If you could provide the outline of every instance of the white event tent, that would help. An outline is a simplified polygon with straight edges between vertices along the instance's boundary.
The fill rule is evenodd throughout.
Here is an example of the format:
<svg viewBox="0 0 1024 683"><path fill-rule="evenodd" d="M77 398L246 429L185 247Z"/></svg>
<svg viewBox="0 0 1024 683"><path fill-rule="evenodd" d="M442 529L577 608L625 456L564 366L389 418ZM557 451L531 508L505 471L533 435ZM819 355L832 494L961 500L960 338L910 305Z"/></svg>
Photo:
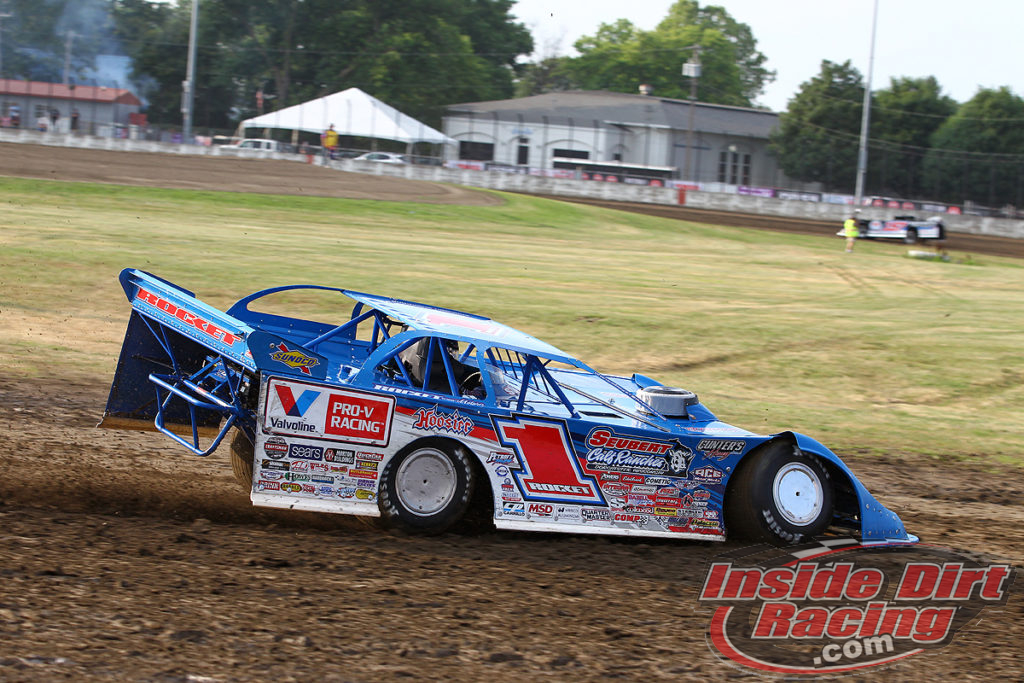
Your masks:
<svg viewBox="0 0 1024 683"><path fill-rule="evenodd" d="M331 125L342 135L393 140L405 142L409 145L420 142L436 144L457 144L457 141L369 95L358 88L353 87L343 91L242 121L241 128L274 128L310 132L321 134Z"/></svg>

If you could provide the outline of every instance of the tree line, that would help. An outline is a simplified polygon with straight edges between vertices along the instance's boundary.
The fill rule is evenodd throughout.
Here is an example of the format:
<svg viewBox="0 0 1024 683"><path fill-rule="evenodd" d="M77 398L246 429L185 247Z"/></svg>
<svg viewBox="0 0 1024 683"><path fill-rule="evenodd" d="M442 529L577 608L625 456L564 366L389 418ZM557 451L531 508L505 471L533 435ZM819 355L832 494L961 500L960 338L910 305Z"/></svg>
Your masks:
<svg viewBox="0 0 1024 683"><path fill-rule="evenodd" d="M687 99L690 83L679 72L683 61L698 58L702 66L697 101L751 107L774 78L749 26L733 18L724 8L691 0L677 0L654 30L642 30L623 18L574 43L578 55L529 58L535 47L528 29L513 18L515 0L200 0L194 122L197 130L231 130L243 119L355 86L433 126L439 126L445 107L455 103L509 98L562 90L607 90L635 93L642 82L661 97ZM982 89L965 104L944 95L936 78L898 78L872 94L867 191L871 194L961 202L967 199L992 206L1024 204L1024 101L1008 88ZM190 0L46 0L43 12L37 0L0 0L0 76L59 82L68 68L72 78L88 76L98 54L119 53L131 58L131 87L146 101L150 122L172 126L181 123L181 91L189 38ZM782 114L770 146L785 173L796 180L821 183L827 191L853 191L864 87L863 77L850 63L821 62L820 73L802 85Z"/></svg>

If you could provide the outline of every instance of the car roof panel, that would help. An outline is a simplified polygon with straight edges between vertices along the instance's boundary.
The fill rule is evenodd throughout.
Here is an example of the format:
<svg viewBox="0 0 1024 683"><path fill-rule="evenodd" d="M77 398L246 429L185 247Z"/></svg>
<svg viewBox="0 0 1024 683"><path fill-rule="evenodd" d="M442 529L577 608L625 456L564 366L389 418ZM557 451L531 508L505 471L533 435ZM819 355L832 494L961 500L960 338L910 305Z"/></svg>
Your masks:
<svg viewBox="0 0 1024 683"><path fill-rule="evenodd" d="M374 308L411 329L473 342L480 346L494 346L523 351L567 363L576 360L561 350L532 336L486 317L454 310L408 301L348 290L343 290L346 295L367 306Z"/></svg>

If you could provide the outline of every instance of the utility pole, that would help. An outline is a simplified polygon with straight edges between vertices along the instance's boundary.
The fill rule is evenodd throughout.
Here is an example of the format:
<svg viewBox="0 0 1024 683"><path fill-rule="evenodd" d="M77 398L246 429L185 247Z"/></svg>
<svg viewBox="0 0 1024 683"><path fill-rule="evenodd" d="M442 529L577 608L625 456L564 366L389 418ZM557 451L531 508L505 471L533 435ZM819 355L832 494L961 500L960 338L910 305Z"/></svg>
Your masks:
<svg viewBox="0 0 1024 683"><path fill-rule="evenodd" d="M700 51L701 45L694 45L683 49L694 50L693 55L687 62L682 65L682 75L690 77L689 118L685 159L684 180L691 181L691 164L695 116L695 108L698 80L701 74Z"/></svg>
<svg viewBox="0 0 1024 683"><path fill-rule="evenodd" d="M199 0L192 0L186 80L182 82L183 90L182 104L183 122L183 143L190 144L192 137L196 53L196 39L198 19Z"/></svg>
<svg viewBox="0 0 1024 683"><path fill-rule="evenodd" d="M867 80L865 88L862 109L862 117L858 157L858 162L855 191L855 207L859 208L863 202L864 187L867 167L867 146L870 116L872 79L878 8L878 0L875 0L874 4Z"/></svg>
<svg viewBox="0 0 1024 683"><path fill-rule="evenodd" d="M65 51L63 77L62 81L65 85L69 84L70 79L71 57L72 47L73 41L77 34L73 31L69 30L66 32Z"/></svg>

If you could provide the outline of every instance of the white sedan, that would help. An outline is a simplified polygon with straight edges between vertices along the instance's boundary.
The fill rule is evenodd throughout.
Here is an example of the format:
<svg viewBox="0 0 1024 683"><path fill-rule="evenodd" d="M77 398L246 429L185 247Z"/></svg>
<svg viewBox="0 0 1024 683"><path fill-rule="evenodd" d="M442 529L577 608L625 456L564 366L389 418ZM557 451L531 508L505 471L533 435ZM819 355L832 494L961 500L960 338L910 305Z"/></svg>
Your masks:
<svg viewBox="0 0 1024 683"><path fill-rule="evenodd" d="M407 162L404 156L399 154L383 152L371 152L360 155L354 158L353 161L370 161L388 163L403 164Z"/></svg>

